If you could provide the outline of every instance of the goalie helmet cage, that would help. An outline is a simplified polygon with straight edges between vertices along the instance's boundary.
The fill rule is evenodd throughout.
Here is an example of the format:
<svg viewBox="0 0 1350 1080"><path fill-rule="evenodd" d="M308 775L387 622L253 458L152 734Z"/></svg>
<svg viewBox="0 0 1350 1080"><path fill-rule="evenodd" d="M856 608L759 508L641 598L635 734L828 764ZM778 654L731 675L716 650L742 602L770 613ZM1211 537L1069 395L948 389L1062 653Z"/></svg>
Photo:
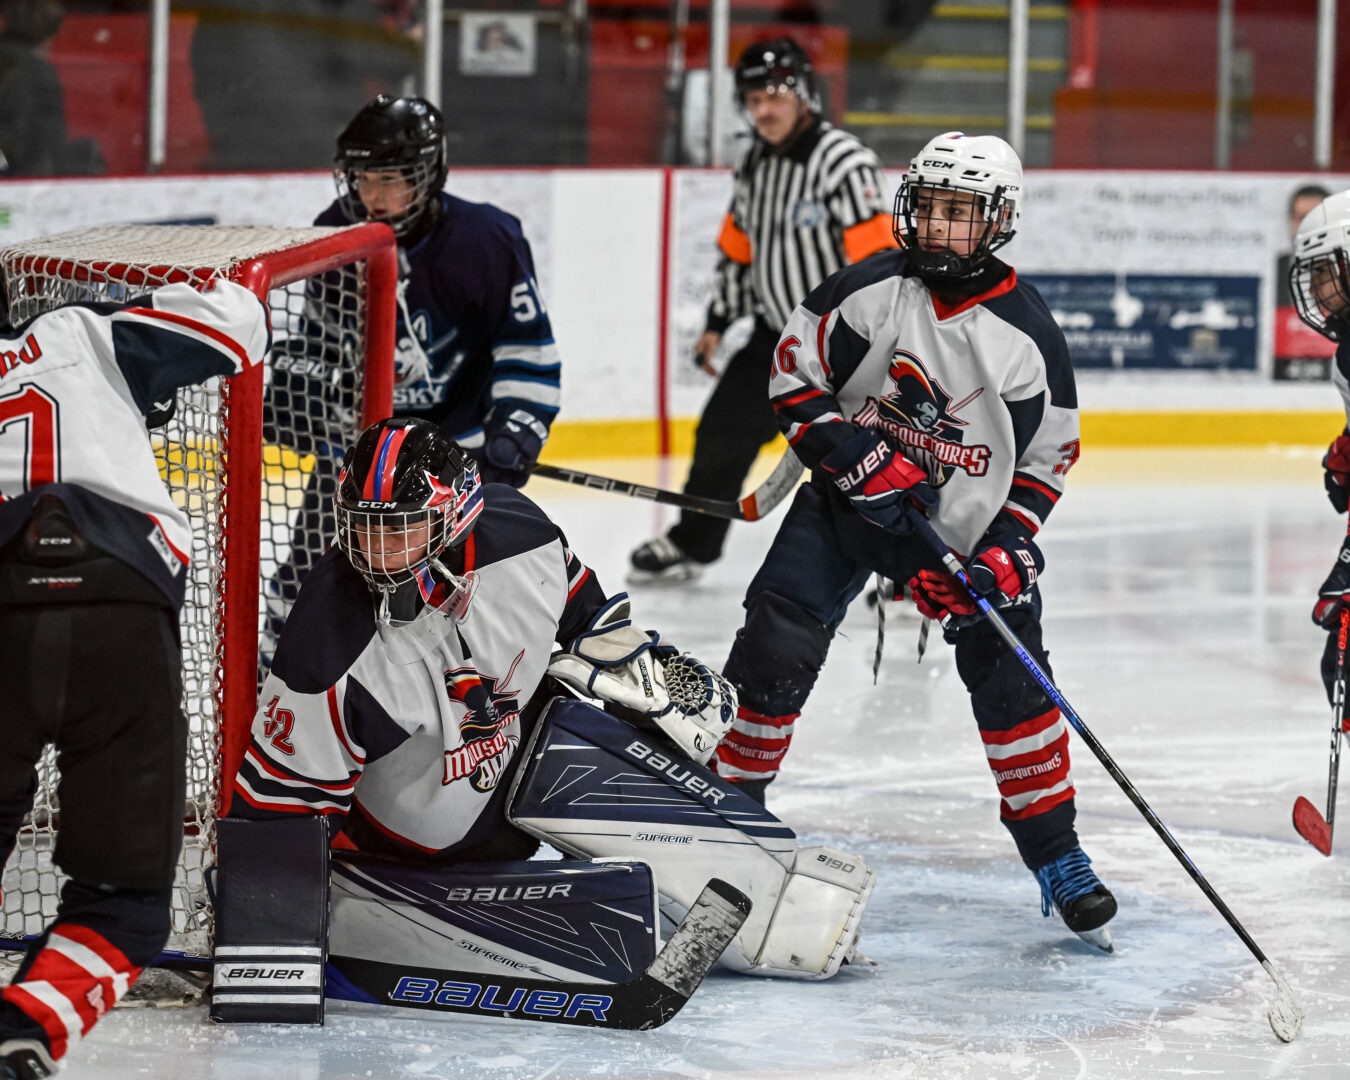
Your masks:
<svg viewBox="0 0 1350 1080"><path fill-rule="evenodd" d="M204 871L210 865L216 816L228 809L231 784L247 745L256 703L263 586L290 552L293 530L315 560L328 545L313 516L300 510L319 453L341 454L365 426L391 414L398 250L391 230L380 224L344 228L129 226L87 228L27 241L0 252L0 263L12 321L16 325L65 303L121 301L164 284L228 278L252 290L270 309L273 349L266 363L233 377L179 390L175 417L151 436L162 478L193 524L194 545L181 624L184 711L188 720L188 804L185 809L183 850L174 889L171 949L202 958L210 955L211 918ZM55 912L61 879L50 860L59 819L55 759L50 748L41 763L35 804L4 871L0 939L9 944L40 933ZM303 370L298 379L277 378L276 358L284 353ZM314 400L314 387L331 388L322 401Z"/></svg>

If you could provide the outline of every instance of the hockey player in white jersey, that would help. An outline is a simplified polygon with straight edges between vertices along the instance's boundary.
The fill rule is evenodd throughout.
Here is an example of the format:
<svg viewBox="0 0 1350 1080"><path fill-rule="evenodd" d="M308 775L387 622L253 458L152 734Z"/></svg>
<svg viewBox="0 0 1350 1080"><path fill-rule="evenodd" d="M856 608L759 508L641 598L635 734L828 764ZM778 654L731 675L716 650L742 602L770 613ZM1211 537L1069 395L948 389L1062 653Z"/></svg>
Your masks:
<svg viewBox="0 0 1350 1080"><path fill-rule="evenodd" d="M215 1018L319 1023L323 993L315 960L329 944L323 914L329 846L393 858L433 876L394 890L401 902L451 895L435 867L490 863L521 873L543 837L570 855L639 857L652 865L663 907L677 920L711 876L721 877L750 896L755 908L726 956L741 971L818 978L832 976L853 946L873 875L856 857L797 846L792 831L702 767L732 722L736 697L728 684L704 665L631 624L625 594L608 597L550 519L526 497L504 484L482 485L473 458L428 421L398 418L369 427L346 456L335 498L337 540L308 577L281 637L220 838ZM495 937L482 918L472 924L477 945L466 960L465 931L430 933L417 920L453 919L439 898L397 918L361 915L393 894L373 883L368 865L334 864L333 951L377 964L398 958L444 968L509 955L506 968L538 970L545 945ZM238 966L241 956L273 957L292 949L304 984L276 983L276 965ZM257 901L253 883L291 900L284 915ZM624 720L583 701L562 699L562 683L606 704ZM541 907L520 916L535 921L554 918ZM344 968L343 987L360 979Z"/></svg>
<svg viewBox="0 0 1350 1080"><path fill-rule="evenodd" d="M1325 489L1336 513L1345 514L1350 506L1350 189L1330 196L1308 213L1297 230L1289 277L1289 290L1302 321L1337 344L1331 376L1347 414L1347 426L1331 443L1323 460ZM1336 674L1338 625L1341 611L1350 600L1350 537L1343 541L1333 568L1321 587L1312 615L1314 622L1329 631L1320 667L1330 701Z"/></svg>
<svg viewBox="0 0 1350 1080"><path fill-rule="evenodd" d="M0 993L0 1077L24 1079L51 1075L57 1061L111 1008L163 948L170 930L170 896L182 835L187 727L181 708L178 624L192 542L190 523L163 487L144 417L179 387L237 373L262 361L270 339L266 310L255 295L230 282L214 282L199 293L183 283L124 304L79 304L60 308L0 334L0 636L6 647L5 702L0 711L0 861L8 858L33 797L37 762L47 742L60 752L60 826L53 860L68 877L54 921L29 948L11 984Z"/></svg>
<svg viewBox="0 0 1350 1080"><path fill-rule="evenodd" d="M787 440L810 470L745 598L746 616L723 672L740 693L737 721L718 751L718 772L760 799L775 776L844 610L874 571L910 587L921 613L944 622L1001 798L1001 817L1042 889L1044 914L1057 907L1069 928L1106 949L1116 904L1078 845L1066 722L913 530L908 515L921 508L1045 670L1037 579L1045 564L1034 537L1059 498L1079 448L1074 378L1064 338L1038 294L992 253L1013 236L1023 198L1021 162L1004 140L953 133L934 137L913 160L896 198L893 228L905 248L840 271L817 288L792 314L777 347L769 393Z"/></svg>

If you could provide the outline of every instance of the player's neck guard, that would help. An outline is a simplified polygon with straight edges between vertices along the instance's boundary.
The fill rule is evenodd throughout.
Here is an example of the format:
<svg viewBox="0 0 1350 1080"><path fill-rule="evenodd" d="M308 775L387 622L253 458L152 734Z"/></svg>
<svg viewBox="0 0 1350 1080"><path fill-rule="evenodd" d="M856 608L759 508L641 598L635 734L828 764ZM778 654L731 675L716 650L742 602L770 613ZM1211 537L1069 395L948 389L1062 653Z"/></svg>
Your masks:
<svg viewBox="0 0 1350 1080"><path fill-rule="evenodd" d="M421 567L415 580L397 587L372 586L377 633L386 646L387 655L394 663L412 665L435 653L467 614L477 588L477 576L471 571L462 575L456 574L434 557Z"/></svg>

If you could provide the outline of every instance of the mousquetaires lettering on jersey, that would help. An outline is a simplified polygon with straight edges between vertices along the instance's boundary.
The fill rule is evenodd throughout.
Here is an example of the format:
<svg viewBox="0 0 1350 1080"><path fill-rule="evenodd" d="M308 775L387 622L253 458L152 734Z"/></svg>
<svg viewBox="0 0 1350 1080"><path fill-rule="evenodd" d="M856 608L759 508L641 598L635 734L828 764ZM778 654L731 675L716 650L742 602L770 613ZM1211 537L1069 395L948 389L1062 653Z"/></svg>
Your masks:
<svg viewBox="0 0 1350 1080"><path fill-rule="evenodd" d="M43 354L34 334L29 333L19 351L5 350L0 350L0 379L18 368L22 364L31 365L41 358Z"/></svg>
<svg viewBox="0 0 1350 1080"><path fill-rule="evenodd" d="M957 414L982 394L985 388L981 386L953 405L953 397L929 374L921 360L911 352L896 349L886 375L892 390L878 398L869 396L863 406L852 418L855 423L878 431L912 461L926 470L933 487L942 487L959 470L976 477L986 475L989 466L990 447L982 444L965 445L963 429L968 425Z"/></svg>
<svg viewBox="0 0 1350 1080"><path fill-rule="evenodd" d="M523 649L513 661L506 675L500 682L493 676L483 674L471 666L444 671L446 689L451 700L462 705L465 710L458 724L463 746L445 752L443 786L467 778L474 791L487 792L495 788L519 745L519 734L505 731L520 716L519 690L508 688L524 655Z"/></svg>

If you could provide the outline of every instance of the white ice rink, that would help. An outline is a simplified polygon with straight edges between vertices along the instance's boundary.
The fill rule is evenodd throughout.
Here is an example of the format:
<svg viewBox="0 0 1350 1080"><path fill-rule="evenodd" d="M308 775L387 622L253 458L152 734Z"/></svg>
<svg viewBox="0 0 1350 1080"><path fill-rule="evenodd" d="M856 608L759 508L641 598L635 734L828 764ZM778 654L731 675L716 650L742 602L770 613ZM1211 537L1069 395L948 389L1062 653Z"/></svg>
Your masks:
<svg viewBox="0 0 1350 1080"><path fill-rule="evenodd" d="M1082 844L1119 900L1115 955L1096 954L1039 909L1039 891L998 821L996 792L949 649L935 633L922 665L914 664L915 620L891 617L879 685L871 685L876 619L860 601L850 613L802 719L782 778L770 791L770 807L808 839L859 852L878 870L879 883L864 923L863 948L878 964L817 985L714 974L670 1025L648 1033L619 1033L331 1004L324 1029L214 1028L201 1010L115 1012L71 1055L70 1080L155 1077L182 1080L556 1080L713 1077L968 1078L1263 1077L1328 1080L1350 1077L1350 793L1341 799L1347 823L1329 860L1296 836L1289 818L1297 794L1325 810L1330 718L1316 670L1322 635L1307 619L1317 587L1332 564L1343 528L1321 493L1319 452L1309 451L1097 451L1084 456L1045 535L1046 640L1059 687L1298 994L1308 1015L1298 1042L1279 1044L1265 1020L1275 986L1076 735L1072 745ZM635 593L637 620L719 666L740 620L741 595L776 527L779 518L735 528L727 557L693 588ZM652 505L535 479L527 491L553 514L608 589L621 589L626 552L668 518ZM684 471L630 462L586 462L586 467L678 487Z"/></svg>

